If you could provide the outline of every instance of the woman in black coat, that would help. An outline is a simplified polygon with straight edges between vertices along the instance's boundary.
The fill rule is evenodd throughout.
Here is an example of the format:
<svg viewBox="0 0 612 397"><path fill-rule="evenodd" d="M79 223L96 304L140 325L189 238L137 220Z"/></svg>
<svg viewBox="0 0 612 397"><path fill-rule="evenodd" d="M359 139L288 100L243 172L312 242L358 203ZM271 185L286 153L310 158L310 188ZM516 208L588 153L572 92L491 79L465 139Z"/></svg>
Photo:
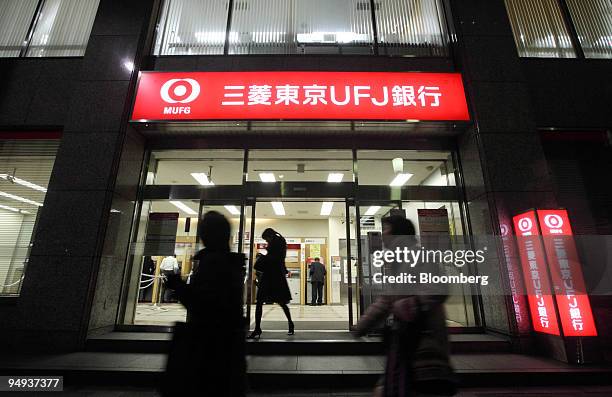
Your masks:
<svg viewBox="0 0 612 397"><path fill-rule="evenodd" d="M177 324L167 364L166 374L162 390L164 396L192 396L190 395L240 397L245 396L246 382L246 369L244 331L245 321L243 314L243 290L245 271L245 258L243 254L230 252L229 244L230 236L230 224L224 216L217 212L211 211L206 214L198 224L198 234L205 248L196 254L194 259L198 264L187 285L178 275L169 277L167 284L169 288L174 290L179 300L187 309L187 324Z"/></svg>
<svg viewBox="0 0 612 397"><path fill-rule="evenodd" d="M285 260L287 247L286 240L277 232L269 228L262 233L262 237L267 243L267 255L259 256L255 264L255 270L259 273L255 315L256 321L255 330L246 338L251 339L259 338L262 332L261 325L261 320L264 303L276 303L280 305L288 321L288 335L294 335L294 324L292 321L290 311L287 305L291 299L291 294L287 283L286 276L288 272L285 266Z"/></svg>

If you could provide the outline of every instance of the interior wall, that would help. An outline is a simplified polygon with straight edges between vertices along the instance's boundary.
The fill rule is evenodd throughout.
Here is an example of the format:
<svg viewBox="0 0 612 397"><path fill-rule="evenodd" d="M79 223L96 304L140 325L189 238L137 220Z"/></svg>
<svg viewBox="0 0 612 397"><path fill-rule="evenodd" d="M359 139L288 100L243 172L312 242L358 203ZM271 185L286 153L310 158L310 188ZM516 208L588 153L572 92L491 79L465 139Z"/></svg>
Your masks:
<svg viewBox="0 0 612 397"><path fill-rule="evenodd" d="M0 229L0 286L3 286L8 283L6 282L12 260L18 240L23 221L24 215L0 209L0 223L2 226Z"/></svg>

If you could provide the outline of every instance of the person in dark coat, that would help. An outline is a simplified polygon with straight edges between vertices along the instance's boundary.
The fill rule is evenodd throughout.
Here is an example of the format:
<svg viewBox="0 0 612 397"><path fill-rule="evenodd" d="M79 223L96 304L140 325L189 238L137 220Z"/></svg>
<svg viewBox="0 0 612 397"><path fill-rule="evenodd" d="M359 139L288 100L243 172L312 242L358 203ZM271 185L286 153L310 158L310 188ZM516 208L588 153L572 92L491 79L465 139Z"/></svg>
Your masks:
<svg viewBox="0 0 612 397"><path fill-rule="evenodd" d="M246 392L246 370L244 328L246 323L243 314L243 289L245 273L245 255L229 252L230 225L227 219L218 212L210 211L204 215L198 226L198 234L205 248L193 256L197 266L191 276L189 284L183 281L179 275L170 276L167 281L168 288L175 290L176 296L187 310L187 323L175 328L175 334L168 360L162 392L164 396L214 396L243 397Z"/></svg>
<svg viewBox="0 0 612 397"><path fill-rule="evenodd" d="M312 296L311 305L322 305L323 295L323 287L325 279L326 274L326 270L324 265L320 261L320 260L317 256L310 265L309 275L311 280L312 288Z"/></svg>
<svg viewBox="0 0 612 397"><path fill-rule="evenodd" d="M262 238L267 242L267 254L258 257L254 267L259 274L258 279L255 316L256 322L255 329L248 335L247 339L252 339L259 338L262 332L261 325L261 321L264 303L277 303L282 309L288 321L288 335L294 335L294 324L291 318L291 314L287 305L291 300L291 295L286 278L288 272L285 266L285 262L287 247L286 241L283 236L271 228L267 228L262 234Z"/></svg>
<svg viewBox="0 0 612 397"><path fill-rule="evenodd" d="M368 307L356 326L354 332L357 336L363 336L391 315L393 324L387 327L386 334L387 357L385 373L375 391L376 396L392 397L449 396L456 394L456 380L449 359L449 343L446 328L446 316L443 304L446 298L437 286L431 293L428 286L420 286L420 291L414 291L415 295L382 295ZM395 237L405 245L407 236L412 236L416 233L412 222L401 216L396 215L382 219L383 227L383 240L387 249L392 250L400 245L393 242Z"/></svg>

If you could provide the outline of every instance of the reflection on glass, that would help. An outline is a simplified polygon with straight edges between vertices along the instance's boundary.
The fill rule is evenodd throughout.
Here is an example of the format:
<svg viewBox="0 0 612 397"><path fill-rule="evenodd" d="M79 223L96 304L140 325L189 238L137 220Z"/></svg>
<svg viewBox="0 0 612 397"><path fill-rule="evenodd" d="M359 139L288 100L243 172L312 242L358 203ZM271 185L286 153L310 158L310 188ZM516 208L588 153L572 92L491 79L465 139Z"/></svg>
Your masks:
<svg viewBox="0 0 612 397"><path fill-rule="evenodd" d="M156 151L152 153L147 178L147 185L189 185L208 186L231 185L241 185L243 177L244 150L169 150L167 151Z"/></svg>

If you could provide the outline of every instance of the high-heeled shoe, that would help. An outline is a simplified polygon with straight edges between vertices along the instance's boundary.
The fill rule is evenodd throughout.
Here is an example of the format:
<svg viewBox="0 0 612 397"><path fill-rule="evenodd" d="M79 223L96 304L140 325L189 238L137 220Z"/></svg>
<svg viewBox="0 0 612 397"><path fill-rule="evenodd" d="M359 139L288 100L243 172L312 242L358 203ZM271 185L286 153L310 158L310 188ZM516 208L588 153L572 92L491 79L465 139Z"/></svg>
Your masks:
<svg viewBox="0 0 612 397"><path fill-rule="evenodd" d="M262 333L262 330L260 329L255 329L248 335L246 339L259 339Z"/></svg>
<svg viewBox="0 0 612 397"><path fill-rule="evenodd" d="M295 333L294 327L294 323L292 322L290 322L289 325L289 329L287 335L294 335Z"/></svg>

